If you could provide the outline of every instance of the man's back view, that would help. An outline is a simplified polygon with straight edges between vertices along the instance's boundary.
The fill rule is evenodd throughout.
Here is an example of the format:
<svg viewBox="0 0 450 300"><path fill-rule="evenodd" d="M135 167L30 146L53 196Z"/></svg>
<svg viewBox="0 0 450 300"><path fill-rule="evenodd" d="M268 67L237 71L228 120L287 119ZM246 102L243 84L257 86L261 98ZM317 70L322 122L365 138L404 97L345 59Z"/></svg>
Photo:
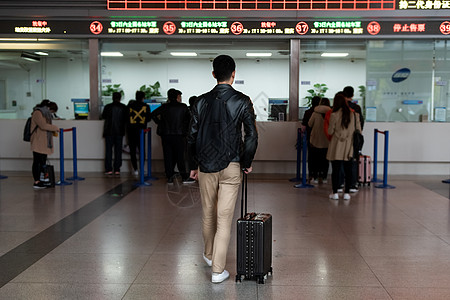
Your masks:
<svg viewBox="0 0 450 300"><path fill-rule="evenodd" d="M251 166L257 147L257 134L253 106L249 97L231 87L235 77L235 61L228 55L219 55L213 62L213 75L217 81L217 85L209 92L199 96L192 108L192 118L188 140L190 157L191 177L199 181L203 212L202 217L202 228L205 247L203 257L207 264L212 266L212 282L220 283L229 277L229 273L225 269L227 252L229 243L231 226L236 200L238 195L242 168L247 174L253 170ZM242 140L242 125L244 129L244 140Z"/></svg>
<svg viewBox="0 0 450 300"><path fill-rule="evenodd" d="M130 156L133 169L134 175L138 175L138 168L137 164L136 151L137 147L140 147L140 131L147 128L147 124L150 120L150 108L144 101L145 93L141 91L136 91L136 101L130 101L128 105L129 115L128 126L127 130L129 147L130 147Z"/></svg>

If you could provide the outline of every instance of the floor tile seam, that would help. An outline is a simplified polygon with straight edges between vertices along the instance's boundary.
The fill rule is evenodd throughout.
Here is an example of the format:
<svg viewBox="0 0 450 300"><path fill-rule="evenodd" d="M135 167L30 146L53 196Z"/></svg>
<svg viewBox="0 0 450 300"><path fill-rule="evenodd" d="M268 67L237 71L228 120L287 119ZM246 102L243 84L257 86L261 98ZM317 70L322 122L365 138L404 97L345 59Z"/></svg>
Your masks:
<svg viewBox="0 0 450 300"><path fill-rule="evenodd" d="M388 205L392 206L394 208L399 212L405 216L408 220L411 220L422 227L428 232L432 235L437 235L431 231L423 224L409 214L408 213L405 209L394 203L390 202L388 202ZM372 201L376 201L378 199L372 199Z"/></svg>
<svg viewBox="0 0 450 300"><path fill-rule="evenodd" d="M10 274L2 274L0 284L0 288L15 278L31 266L64 242L89 224L121 200L126 197L126 195L135 189L137 187L129 186L130 190L117 201L116 201L110 206L94 217L92 214L88 217L89 221L84 220L84 224L76 230L73 229L68 231L58 230L61 225L72 225L73 221L68 219L76 215L79 215L81 210L86 211L91 206L95 205L100 201L104 201L106 196L112 195L114 191L126 183L131 184L130 181L121 182L105 193L97 198L90 201L72 213L61 219L57 222L39 232L32 237L1 256L0 257L0 264L4 263L3 261L9 257L13 257L16 255L26 256L32 259L25 263L19 261L16 266L15 272L11 271ZM47 250L31 251L27 249L31 246L36 245L35 241L42 236L49 235L53 232L61 233L59 237L54 239L54 244L50 246L51 245L46 244ZM25 250L19 250L23 248ZM12 268L8 266L10 270Z"/></svg>
<svg viewBox="0 0 450 300"><path fill-rule="evenodd" d="M439 187L446 190L449 189L449 194L444 196L444 195L438 192L437 191L426 186L425 183L423 184L418 183L417 181L413 181L413 183L435 193L442 197L447 198L445 199L450 199L450 187L446 188L445 186ZM449 184L445 184L443 185L447 185Z"/></svg>
<svg viewBox="0 0 450 300"><path fill-rule="evenodd" d="M309 288L374 288L386 290L382 285L374 284L364 284L359 285L357 284L353 285L331 284L300 284L294 285L290 283L284 284L276 283L274 284L270 282L272 281L268 279L264 285L257 286L263 288L267 286L282 287L291 287L300 288L304 287Z"/></svg>
<svg viewBox="0 0 450 300"><path fill-rule="evenodd" d="M161 242L165 237L169 231L171 226L172 226L174 221L178 218L175 218L180 214L180 210L177 210L177 214L176 215L173 219L171 223L167 227L164 234L161 234L161 236L157 242L151 254L149 254L147 260L144 262L130 285L127 290L123 297L125 297L132 285L137 284L136 281L145 268L145 267L150 261L153 256L153 255L157 254L156 250L159 246L161 243Z"/></svg>
<svg viewBox="0 0 450 300"><path fill-rule="evenodd" d="M371 267L370 265L362 254L361 252L351 240L349 235L344 231L344 234L346 238L348 243L350 244L352 249L354 250L364 263L370 271L371 273L376 279L379 284L390 297L392 298L386 289L386 288L383 284L383 283L379 277ZM345 230L341 227L342 226L338 224L339 227L343 230Z"/></svg>
<svg viewBox="0 0 450 300"><path fill-rule="evenodd" d="M424 224L423 223L423 222L416 218L415 218L408 214L408 212L401 208L393 204L390 204L403 214L409 219L418 225L431 234L431 235L436 236L437 234L435 233Z"/></svg>
<svg viewBox="0 0 450 300"><path fill-rule="evenodd" d="M392 300L393 298L392 296L387 289L387 286L384 285L381 279L377 274L372 268L366 259L358 249L355 249L355 250L359 255L366 265L367 267L379 283L380 285L389 296ZM384 257L383 255L382 257Z"/></svg>

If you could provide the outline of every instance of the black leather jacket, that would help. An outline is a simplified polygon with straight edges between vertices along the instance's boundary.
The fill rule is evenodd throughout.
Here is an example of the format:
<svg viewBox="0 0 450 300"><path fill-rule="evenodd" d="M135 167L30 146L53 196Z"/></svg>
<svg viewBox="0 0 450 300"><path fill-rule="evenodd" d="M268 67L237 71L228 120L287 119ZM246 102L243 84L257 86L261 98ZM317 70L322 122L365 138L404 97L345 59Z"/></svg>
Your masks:
<svg viewBox="0 0 450 300"><path fill-rule="evenodd" d="M188 141L191 171L199 167L201 172L210 173L221 171L227 167L230 162L240 162L242 168L250 168L256 151L258 139L255 120L255 116L252 103L249 97L235 90L228 84L218 84L209 92L198 97L192 108L192 114L190 130L188 137ZM242 125L244 129L244 139L242 139Z"/></svg>
<svg viewBox="0 0 450 300"><path fill-rule="evenodd" d="M176 102L169 102L162 105L151 113L151 117L158 125L157 130L157 134L161 136L164 135L181 135L185 136L187 135L190 119L190 113L188 108L186 104L174 101Z"/></svg>
<svg viewBox="0 0 450 300"><path fill-rule="evenodd" d="M116 102L112 102L114 103L107 104L104 108L102 115L102 119L104 119L104 127L103 136L124 136L128 113L127 108L124 103Z"/></svg>

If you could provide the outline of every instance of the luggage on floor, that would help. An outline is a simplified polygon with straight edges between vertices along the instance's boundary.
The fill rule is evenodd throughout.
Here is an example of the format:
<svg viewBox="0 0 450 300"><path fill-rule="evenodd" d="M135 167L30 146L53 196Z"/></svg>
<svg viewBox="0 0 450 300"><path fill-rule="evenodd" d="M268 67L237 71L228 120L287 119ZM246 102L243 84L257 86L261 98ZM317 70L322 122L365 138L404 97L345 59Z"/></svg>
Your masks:
<svg viewBox="0 0 450 300"><path fill-rule="evenodd" d="M358 167L358 184L360 185L364 185L366 184L370 186L371 178L371 157L367 155L361 155L359 156Z"/></svg>
<svg viewBox="0 0 450 300"><path fill-rule="evenodd" d="M55 182L54 167L48 163L47 164L43 166L43 169L40 176L40 180L46 188L47 187L53 187L55 186Z"/></svg>
<svg viewBox="0 0 450 300"><path fill-rule="evenodd" d="M247 174L243 173L241 207L241 216L237 221L237 269L236 282L241 281L243 276L246 279L256 279L258 283L263 283L268 274L272 274L272 216L268 213L254 213L256 212L247 213Z"/></svg>

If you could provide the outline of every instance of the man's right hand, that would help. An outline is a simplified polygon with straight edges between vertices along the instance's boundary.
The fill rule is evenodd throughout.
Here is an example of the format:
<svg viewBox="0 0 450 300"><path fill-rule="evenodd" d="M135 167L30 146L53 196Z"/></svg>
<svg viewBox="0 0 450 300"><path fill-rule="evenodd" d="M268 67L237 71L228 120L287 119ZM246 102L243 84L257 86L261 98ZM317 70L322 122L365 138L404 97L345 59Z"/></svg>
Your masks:
<svg viewBox="0 0 450 300"><path fill-rule="evenodd" d="M198 170L191 170L190 173L190 178L192 178L196 180L198 180Z"/></svg>
<svg viewBox="0 0 450 300"><path fill-rule="evenodd" d="M252 165L251 167L243 169L244 173L248 174L252 172Z"/></svg>

